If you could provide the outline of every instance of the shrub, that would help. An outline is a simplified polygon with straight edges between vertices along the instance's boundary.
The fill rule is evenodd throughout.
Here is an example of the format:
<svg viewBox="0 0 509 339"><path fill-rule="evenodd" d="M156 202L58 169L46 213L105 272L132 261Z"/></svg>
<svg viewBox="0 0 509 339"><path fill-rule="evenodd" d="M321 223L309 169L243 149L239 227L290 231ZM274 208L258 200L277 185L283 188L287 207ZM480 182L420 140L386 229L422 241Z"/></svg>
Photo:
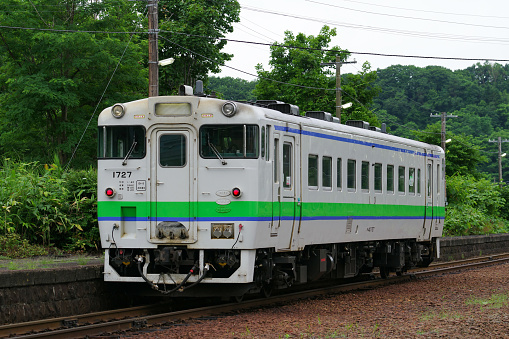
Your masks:
<svg viewBox="0 0 509 339"><path fill-rule="evenodd" d="M57 160L52 165L42 165L38 163L19 163L6 158L0 171L0 204L2 208L2 221L0 227L0 234L16 233L32 243L47 246L55 246L72 250L84 250L90 248L97 248L99 237L97 226L96 179L96 169L63 171Z"/></svg>

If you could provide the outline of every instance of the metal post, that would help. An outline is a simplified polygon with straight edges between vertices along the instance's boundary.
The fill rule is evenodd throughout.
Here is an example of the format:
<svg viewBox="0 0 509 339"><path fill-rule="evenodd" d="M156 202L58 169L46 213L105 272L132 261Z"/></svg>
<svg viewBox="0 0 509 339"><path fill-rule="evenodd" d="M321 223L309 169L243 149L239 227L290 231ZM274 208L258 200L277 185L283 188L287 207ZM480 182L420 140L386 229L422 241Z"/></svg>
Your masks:
<svg viewBox="0 0 509 339"><path fill-rule="evenodd" d="M340 58L337 54L335 62L325 63L321 63L321 66L336 66L336 103L336 116L339 120L339 123L341 123L341 103L342 99L341 90L341 76L340 69L342 64L345 64L356 63L356 61L350 62L341 62Z"/></svg>

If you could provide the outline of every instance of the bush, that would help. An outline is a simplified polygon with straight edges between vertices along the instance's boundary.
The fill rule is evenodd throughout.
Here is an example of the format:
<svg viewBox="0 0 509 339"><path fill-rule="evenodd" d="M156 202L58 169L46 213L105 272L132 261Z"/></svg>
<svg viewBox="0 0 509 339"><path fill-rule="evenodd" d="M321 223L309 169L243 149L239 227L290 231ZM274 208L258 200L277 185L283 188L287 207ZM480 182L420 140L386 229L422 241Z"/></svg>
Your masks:
<svg viewBox="0 0 509 339"><path fill-rule="evenodd" d="M444 231L444 235L453 236L472 235L476 235L498 233L504 233L509 231L509 224L508 220L503 218L508 214L506 210L508 202L503 196L509 196L509 194L503 192L498 185L485 178L478 179L468 176L455 176L447 178L447 192L448 204L446 212Z"/></svg>
<svg viewBox="0 0 509 339"><path fill-rule="evenodd" d="M21 239L21 235L10 233L6 235L0 235L0 256L11 258L22 258L43 255L48 255L48 249L38 245L33 245L29 243L27 239Z"/></svg>
<svg viewBox="0 0 509 339"><path fill-rule="evenodd" d="M42 165L38 163L20 163L5 158L0 174L0 203L2 207L2 220L0 226L0 234L18 234L32 243L47 246L54 246L71 250L85 250L91 248L96 248L99 240L99 233L97 228L96 169L63 171L57 160L52 165Z"/></svg>

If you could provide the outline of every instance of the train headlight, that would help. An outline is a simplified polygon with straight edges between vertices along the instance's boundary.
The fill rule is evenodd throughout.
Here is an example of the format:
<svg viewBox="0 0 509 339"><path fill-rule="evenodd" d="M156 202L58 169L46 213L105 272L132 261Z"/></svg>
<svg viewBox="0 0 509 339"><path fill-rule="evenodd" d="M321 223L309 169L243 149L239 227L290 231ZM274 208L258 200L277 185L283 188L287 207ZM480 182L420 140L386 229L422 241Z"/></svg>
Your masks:
<svg viewBox="0 0 509 339"><path fill-rule="evenodd" d="M222 113L227 117L233 117L237 112L237 107L235 103L233 102L227 102L223 104L222 109Z"/></svg>
<svg viewBox="0 0 509 339"><path fill-rule="evenodd" d="M239 190L241 189L236 187L232 189L232 196L236 198L239 198L242 194L241 190Z"/></svg>
<svg viewBox="0 0 509 339"><path fill-rule="evenodd" d="M105 193L107 197L112 198L115 196L116 192L113 188L106 188Z"/></svg>
<svg viewBox="0 0 509 339"><path fill-rule="evenodd" d="M116 104L112 107L111 111L112 115L116 118L121 118L124 116L125 112L125 107L121 104Z"/></svg>

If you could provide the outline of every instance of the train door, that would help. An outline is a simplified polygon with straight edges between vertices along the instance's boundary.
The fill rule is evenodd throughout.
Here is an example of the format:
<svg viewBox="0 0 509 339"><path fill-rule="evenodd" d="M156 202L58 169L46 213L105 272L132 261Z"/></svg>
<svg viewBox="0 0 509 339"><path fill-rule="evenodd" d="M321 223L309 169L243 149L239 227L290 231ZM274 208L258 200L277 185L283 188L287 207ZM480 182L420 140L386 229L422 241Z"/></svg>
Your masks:
<svg viewBox="0 0 509 339"><path fill-rule="evenodd" d="M184 130L156 130L151 134L152 150L152 162L153 170L151 183L152 187L152 202L151 206L152 224L150 235L152 242L167 243L186 243L193 242L195 231L192 203L193 189L192 171L194 160L190 146L194 145L191 131L183 129Z"/></svg>
<svg viewBox="0 0 509 339"><path fill-rule="evenodd" d="M296 236L295 228L298 227L299 213L298 207L299 203L300 172L299 159L298 144L293 136L274 134L274 155L273 168L274 172L273 189L273 202L272 235L277 237L277 250L292 249L294 244L293 237Z"/></svg>
<svg viewBox="0 0 509 339"><path fill-rule="evenodd" d="M430 234L433 225L435 208L434 207L436 198L435 195L435 182L433 172L433 160L428 159L426 163L426 202L425 219L424 226L423 237L426 238L426 233Z"/></svg>

